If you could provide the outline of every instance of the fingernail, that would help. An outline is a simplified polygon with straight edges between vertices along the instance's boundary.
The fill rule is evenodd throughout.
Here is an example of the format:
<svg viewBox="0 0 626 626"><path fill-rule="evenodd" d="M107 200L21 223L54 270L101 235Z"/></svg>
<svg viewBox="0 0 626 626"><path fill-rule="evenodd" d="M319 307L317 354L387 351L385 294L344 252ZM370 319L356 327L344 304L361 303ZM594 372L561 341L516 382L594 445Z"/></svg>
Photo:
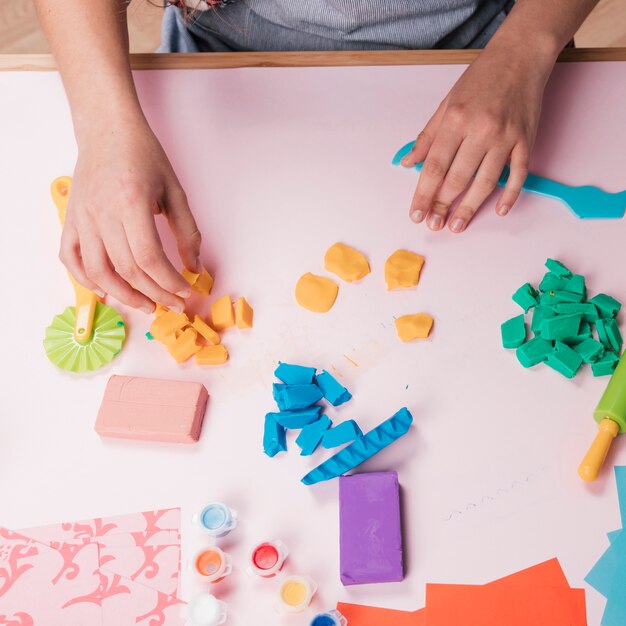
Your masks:
<svg viewBox="0 0 626 626"><path fill-rule="evenodd" d="M167 307L170 309L168 310L170 310L180 314L181 313L184 311L184 307L181 305L175 305Z"/></svg>
<svg viewBox="0 0 626 626"><path fill-rule="evenodd" d="M462 219L458 218L453 220L450 226L450 228L452 231L457 233L462 232L465 227L465 221Z"/></svg>
<svg viewBox="0 0 626 626"><path fill-rule="evenodd" d="M424 212L420 210L415 210L417 211L412 212L410 216L412 220L416 223L419 223L423 221L424 217Z"/></svg>
<svg viewBox="0 0 626 626"><path fill-rule="evenodd" d="M199 257L195 259L195 272L199 274L203 272L203 267Z"/></svg>
<svg viewBox="0 0 626 626"><path fill-rule="evenodd" d="M105 298L105 293L102 291L98 289L93 289L94 293L100 298L102 299Z"/></svg>
<svg viewBox="0 0 626 626"><path fill-rule="evenodd" d="M401 164L406 167L407 167L411 165L411 161L410 156L406 156L401 160Z"/></svg>
<svg viewBox="0 0 626 626"><path fill-rule="evenodd" d="M502 205L497 211L499 215L504 216L508 214L511 208L509 205Z"/></svg>
<svg viewBox="0 0 626 626"><path fill-rule="evenodd" d="M150 314L154 312L154 307L146 306L142 306L144 307L140 307L140 309L143 313L148 314Z"/></svg>
<svg viewBox="0 0 626 626"><path fill-rule="evenodd" d="M440 215L434 214L429 220L429 226L434 230L440 230L443 226L443 219Z"/></svg>
<svg viewBox="0 0 626 626"><path fill-rule="evenodd" d="M190 289L185 289L180 291L176 293L176 295L184 299L185 299L191 296L191 289L189 288Z"/></svg>

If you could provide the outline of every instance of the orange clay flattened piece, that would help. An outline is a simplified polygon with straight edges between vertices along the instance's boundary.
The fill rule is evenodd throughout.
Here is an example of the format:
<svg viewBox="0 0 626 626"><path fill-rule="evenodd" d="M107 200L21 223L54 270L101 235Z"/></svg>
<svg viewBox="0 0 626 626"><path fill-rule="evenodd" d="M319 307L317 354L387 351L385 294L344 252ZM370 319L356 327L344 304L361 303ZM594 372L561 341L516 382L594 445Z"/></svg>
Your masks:
<svg viewBox="0 0 626 626"><path fill-rule="evenodd" d="M384 272L388 290L400 288L408 288L416 286L419 282L420 274L424 261L423 257L415 253L404 250L397 250L390 255L385 264Z"/></svg>
<svg viewBox="0 0 626 626"><path fill-rule="evenodd" d="M150 332L153 338L161 342L163 342L168 335L173 335L176 331L181 329L189 324L189 320L185 313L177 313L173 311L167 311L162 313L155 319L153 321L150 327Z"/></svg>
<svg viewBox="0 0 626 626"><path fill-rule="evenodd" d="M168 350L170 353L178 363L182 363L188 360L192 356L201 350L202 346L198 345L196 341L197 337L196 331L192 328L186 328L176 339L172 344L168 346Z"/></svg>
<svg viewBox="0 0 626 626"><path fill-rule="evenodd" d="M229 357L228 349L222 344L218 345L210 346L204 346L196 353L195 358L196 364L201 365L217 365L225 363Z"/></svg>
<svg viewBox="0 0 626 626"><path fill-rule="evenodd" d="M200 317L196 314L193 322L192 326L198 333L212 345L216 345L220 343L220 335L208 324Z"/></svg>
<svg viewBox="0 0 626 626"><path fill-rule="evenodd" d="M211 307L211 314L213 327L219 331L235 326L235 316L232 301L230 295L225 295L214 302Z"/></svg>
<svg viewBox="0 0 626 626"><path fill-rule="evenodd" d="M213 285L213 278L205 268L200 275L183 268L182 274L193 290L205 296L209 296Z"/></svg>
<svg viewBox="0 0 626 626"><path fill-rule="evenodd" d="M367 258L359 251L342 243L338 242L331 246L327 251L324 258L325 269L335 274L347 282L357 281L363 278L371 272Z"/></svg>
<svg viewBox="0 0 626 626"><path fill-rule="evenodd" d="M338 286L333 280L310 273L306 273L299 279L295 289L295 294L296 300L300 306L314 312L324 313L329 311L332 307L336 299L338 292Z"/></svg>
<svg viewBox="0 0 626 626"><path fill-rule="evenodd" d="M416 314L406 315L400 317L395 320L395 324L398 336L402 341L407 342L417 339L424 339L428 337L433 324L433 318L427 314L421 313Z"/></svg>
<svg viewBox="0 0 626 626"><path fill-rule="evenodd" d="M248 329L253 327L253 319L254 311L244 297L239 297L235 306L235 316L236 324L239 329Z"/></svg>

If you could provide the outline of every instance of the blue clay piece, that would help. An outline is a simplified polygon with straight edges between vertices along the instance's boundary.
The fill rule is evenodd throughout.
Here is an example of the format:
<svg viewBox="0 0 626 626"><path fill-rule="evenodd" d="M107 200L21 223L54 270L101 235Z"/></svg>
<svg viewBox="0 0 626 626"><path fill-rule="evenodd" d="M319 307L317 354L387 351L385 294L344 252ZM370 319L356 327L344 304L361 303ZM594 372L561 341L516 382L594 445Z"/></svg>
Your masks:
<svg viewBox="0 0 626 626"><path fill-rule="evenodd" d="M301 449L301 456L309 456L315 451L321 442L324 434L331 426L332 422L326 415L322 415L320 419L304 427L296 439L296 443Z"/></svg>
<svg viewBox="0 0 626 626"><path fill-rule="evenodd" d="M327 449L337 447L355 440L363 435L361 430L357 423L353 420L348 420L341 423L324 433L322 440L322 446Z"/></svg>
<svg viewBox="0 0 626 626"><path fill-rule="evenodd" d="M282 427L286 429L300 429L318 420L320 416L323 407L319 406L314 406L309 408L289 411L285 411L278 413L270 413Z"/></svg>
<svg viewBox="0 0 626 626"><path fill-rule="evenodd" d="M321 374L318 375L316 381L324 396L333 406L338 406L350 400L352 396L348 390L343 386L329 373L324 369Z"/></svg>
<svg viewBox="0 0 626 626"><path fill-rule="evenodd" d="M273 395L280 411L286 411L306 408L310 407L320 400L323 396L321 389L315 384L289 385L285 384L273 383Z"/></svg>
<svg viewBox="0 0 626 626"><path fill-rule="evenodd" d="M274 373L276 377L284 383L292 385L301 384L309 384L314 382L316 372L316 368L297 365L281 362L279 360L279 364Z"/></svg>
<svg viewBox="0 0 626 626"><path fill-rule="evenodd" d="M302 478L302 482L306 485L311 485L337 477L355 468L407 433L413 420L411 414L405 406L390 418L334 455L326 461L315 468Z"/></svg>
<svg viewBox="0 0 626 626"><path fill-rule="evenodd" d="M280 452L284 452L287 450L285 429L278 423L271 413L265 416L265 422L263 444L265 454L270 457L274 457Z"/></svg>

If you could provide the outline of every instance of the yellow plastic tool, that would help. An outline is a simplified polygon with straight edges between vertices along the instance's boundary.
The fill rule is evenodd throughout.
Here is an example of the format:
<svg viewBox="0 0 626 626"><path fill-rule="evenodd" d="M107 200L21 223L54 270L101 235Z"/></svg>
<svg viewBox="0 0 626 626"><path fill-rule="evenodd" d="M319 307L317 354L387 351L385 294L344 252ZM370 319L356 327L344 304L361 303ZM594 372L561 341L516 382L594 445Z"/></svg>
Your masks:
<svg viewBox="0 0 626 626"><path fill-rule="evenodd" d="M82 344L87 342L91 338L93 329L93 322L97 303L103 301L95 293L81 285L68 273L70 279L75 291L75 308L76 312L74 324L74 337L77 342ZM64 225L65 217L69 199L69 194L71 186L71 177L64 176L55 179L51 186L51 193L57 209L61 225Z"/></svg>
<svg viewBox="0 0 626 626"><path fill-rule="evenodd" d="M626 431L626 353L624 353L618 364L594 413L594 417L599 426L598 432L591 446L578 469L579 477L588 482L594 481L600 472L613 441L618 434Z"/></svg>

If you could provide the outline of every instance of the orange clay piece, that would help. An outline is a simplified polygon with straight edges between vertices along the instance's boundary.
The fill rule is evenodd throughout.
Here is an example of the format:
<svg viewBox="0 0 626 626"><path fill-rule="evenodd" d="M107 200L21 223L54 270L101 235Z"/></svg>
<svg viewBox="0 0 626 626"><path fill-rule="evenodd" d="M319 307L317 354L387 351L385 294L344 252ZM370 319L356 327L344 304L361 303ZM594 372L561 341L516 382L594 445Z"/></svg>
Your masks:
<svg viewBox="0 0 626 626"><path fill-rule="evenodd" d="M154 314L157 318L158 317L165 313L169 311L169 309L163 305L157 303L155 309Z"/></svg>
<svg viewBox="0 0 626 626"><path fill-rule="evenodd" d="M189 270L185 269L182 272L183 277L187 280L193 290L205 296L209 296L214 282L213 278L205 268L200 275Z"/></svg>
<svg viewBox="0 0 626 626"><path fill-rule="evenodd" d="M201 350L202 347L196 343L197 335L196 331L192 328L186 328L175 340L172 344L168 346L168 350L170 353L178 363L182 363L188 360L192 356Z"/></svg>
<svg viewBox="0 0 626 626"><path fill-rule="evenodd" d="M416 286L419 282L421 269L424 263L424 258L416 253L404 250L397 250L389 256L385 264L384 272L388 290L400 288L408 288Z"/></svg>
<svg viewBox="0 0 626 626"><path fill-rule="evenodd" d="M176 331L181 329L189 324L189 318L183 313L177 313L173 311L166 311L158 316L152 323L150 327L150 332L153 338L162 342L167 335L173 335Z"/></svg>
<svg viewBox="0 0 626 626"><path fill-rule="evenodd" d="M233 327L235 324L235 316L232 301L230 295L225 295L214 302L211 307L211 314L213 327L218 331L221 331L227 328Z"/></svg>
<svg viewBox="0 0 626 626"><path fill-rule="evenodd" d="M248 329L253 327L253 319L254 311L244 297L239 297L235 306L235 316L236 324L239 329Z"/></svg>
<svg viewBox="0 0 626 626"><path fill-rule="evenodd" d="M335 274L347 282L352 282L360 280L370 273L370 267L367 258L359 251L338 241L330 247L325 254L324 261L325 269Z"/></svg>
<svg viewBox="0 0 626 626"><path fill-rule="evenodd" d="M220 335L208 324L200 317L196 314L193 322L192 326L198 333L212 345L216 345L220 343Z"/></svg>
<svg viewBox="0 0 626 626"><path fill-rule="evenodd" d="M407 342L416 339L424 339L428 337L433 324L433 318L427 314L421 313L416 314L406 315L400 317L395 320L395 324L398 336L402 341Z"/></svg>
<svg viewBox="0 0 626 626"><path fill-rule="evenodd" d="M300 306L314 312L325 313L331 309L336 299L338 292L338 285L331 279L309 273L305 273L298 281L295 290L295 294L296 300Z"/></svg>
<svg viewBox="0 0 626 626"><path fill-rule="evenodd" d="M229 357L228 349L222 344L211 346L204 346L196 353L195 358L196 364L201 365L217 365L225 363Z"/></svg>

